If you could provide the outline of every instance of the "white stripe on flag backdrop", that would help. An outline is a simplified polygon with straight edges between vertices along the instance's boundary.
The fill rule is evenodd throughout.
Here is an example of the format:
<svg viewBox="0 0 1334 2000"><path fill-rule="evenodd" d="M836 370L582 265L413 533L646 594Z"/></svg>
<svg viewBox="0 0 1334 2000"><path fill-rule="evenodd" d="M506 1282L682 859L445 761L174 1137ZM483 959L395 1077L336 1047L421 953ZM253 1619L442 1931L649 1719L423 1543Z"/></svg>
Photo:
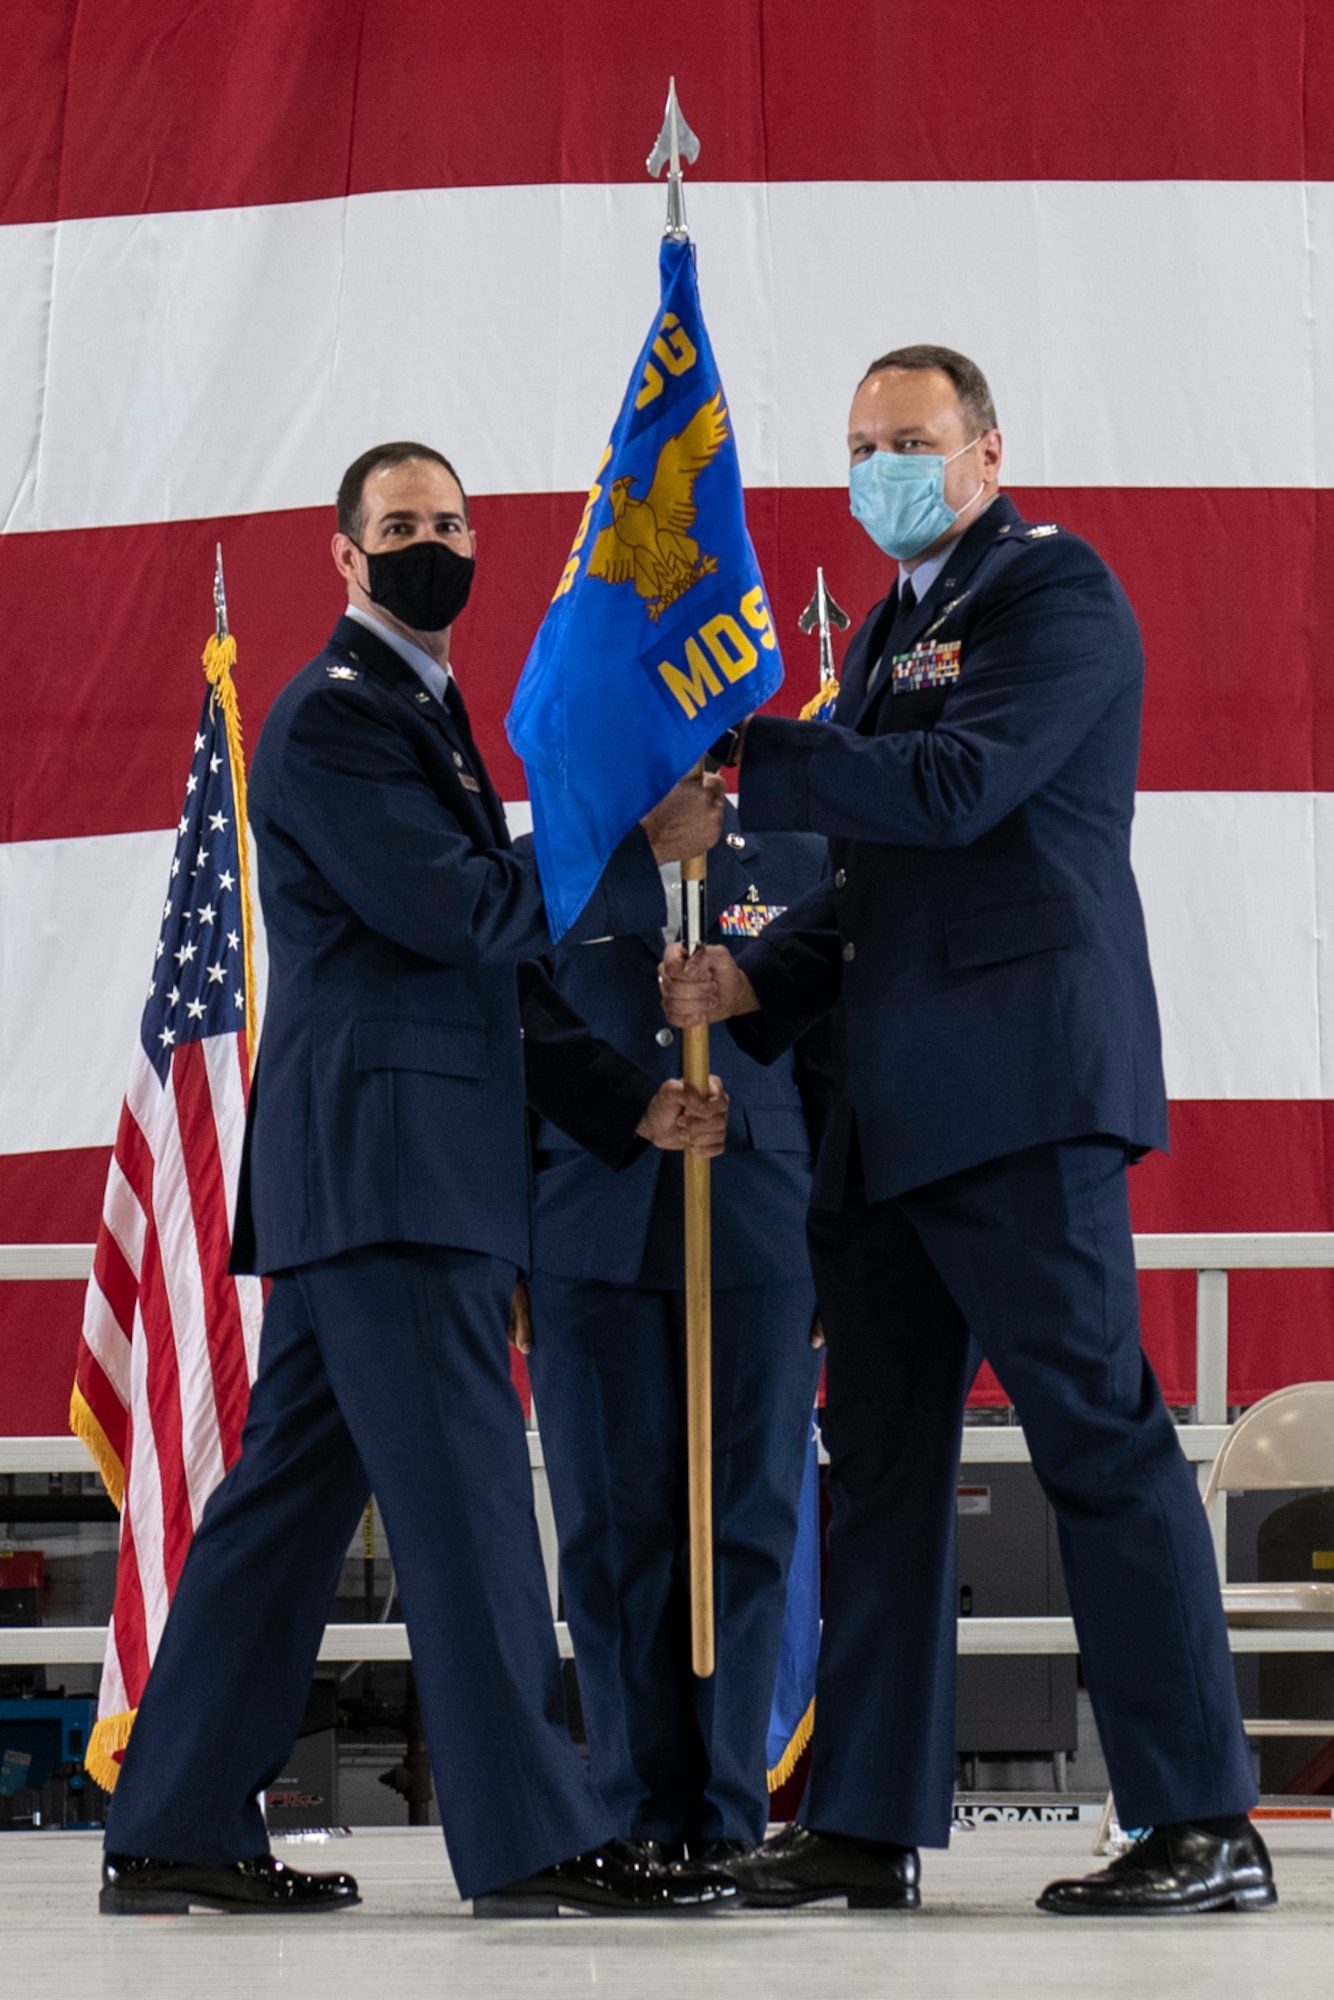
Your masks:
<svg viewBox="0 0 1334 2000"><path fill-rule="evenodd" d="M0 366L0 744L0 1236L88 1240L94 1233L198 703L197 653L218 536L226 550L242 712L251 745L276 688L319 644L338 605L328 558L329 500L344 462L379 436L422 436L451 453L476 500L480 577L455 650L483 747L505 795L522 807L522 775L499 729L514 680L556 578L654 295L663 194L640 176L671 69L705 150L687 195L705 305L732 407L753 527L788 662L787 711L812 691L815 657L794 627L820 561L839 599L860 615L892 574L848 517L841 443L850 388L872 354L913 338L961 345L989 370L1007 440L1006 479L1023 511L1089 535L1122 575L1145 629L1149 674L1136 848L1163 1006L1176 1150L1134 1175L1137 1223L1149 1229L1334 1227L1334 1022L1326 911L1334 872L1334 702L1325 694L1334 644L1334 137L1321 110L1334 94L1334 16L1312 0L1129 0L1100 19L1074 1L849 3L820 17L788 0L725 9L685 0L651 33L618 34L593 2L500 4L472 22L430 0L240 0L232 7L55 0L11 47L0 95ZM1334 1373L1334 1284L1308 1275L1234 1281L1234 1396L1246 1398L1296 1373ZM61 1428L79 1325L79 1288L7 1286L0 1302L0 1430ZM1192 1393L1190 1282L1161 1276L1146 1284L1150 1344L1174 1398Z"/></svg>

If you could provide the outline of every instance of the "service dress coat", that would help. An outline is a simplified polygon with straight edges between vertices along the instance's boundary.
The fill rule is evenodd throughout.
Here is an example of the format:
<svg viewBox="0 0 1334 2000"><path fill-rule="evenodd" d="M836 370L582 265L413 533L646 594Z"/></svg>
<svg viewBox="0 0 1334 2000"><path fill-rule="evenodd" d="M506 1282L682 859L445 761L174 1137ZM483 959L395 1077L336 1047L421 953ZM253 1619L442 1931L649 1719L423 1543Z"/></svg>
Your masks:
<svg viewBox="0 0 1334 2000"><path fill-rule="evenodd" d="M1116 1134L1136 1150L1167 1145L1167 1119L1158 1021L1143 916L1129 856L1145 666L1137 623L1119 582L1088 544L1049 523L1026 524L1003 494L961 538L926 598L896 627L894 593L873 609L847 651L832 732L756 716L746 741L739 802L747 826L820 830L831 838L831 884L778 921L744 956L764 1010L735 1024L741 1045L782 1045L812 1009L840 1002L847 1040L847 1084L871 1199L881 1199L1023 1147L1095 1133Z"/></svg>
<svg viewBox="0 0 1334 2000"><path fill-rule="evenodd" d="M956 1634L954 1493L964 1401L981 1351L1014 1402L1060 1534L1065 1577L1100 1735L1124 1823L1151 1826L1247 1811L1255 1796L1209 1541L1193 1480L1141 1344L1125 1165L1168 1139L1159 1029L1143 919L1129 855L1145 666L1136 621L1119 582L1090 546L1052 522L1029 523L1000 495L955 543L920 603L900 609L897 589L872 612L849 647L833 723L824 730L757 716L744 744L739 803L747 825L819 830L831 839L832 882L775 923L741 957L761 1005L731 1028L751 1054L774 1054L816 1013L835 1006L846 1038L846 1071L819 1160L808 1235L829 1345L825 1425L832 1507L808 1817L813 1826L911 1846L948 1840L953 1761Z"/></svg>

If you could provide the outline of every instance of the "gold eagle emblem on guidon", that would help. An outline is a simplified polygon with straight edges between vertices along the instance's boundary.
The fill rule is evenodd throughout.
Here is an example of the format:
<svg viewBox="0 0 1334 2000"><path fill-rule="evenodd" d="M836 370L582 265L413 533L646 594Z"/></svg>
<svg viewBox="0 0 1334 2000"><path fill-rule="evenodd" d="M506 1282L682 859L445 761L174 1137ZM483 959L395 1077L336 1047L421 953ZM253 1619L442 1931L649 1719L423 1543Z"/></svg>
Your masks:
<svg viewBox="0 0 1334 2000"><path fill-rule="evenodd" d="M717 558L704 553L688 532L698 516L693 494L696 477L713 459L730 434L721 391L699 409L680 433L668 439L661 449L647 496L634 497L635 476L625 475L613 480L608 494L613 520L597 537L589 560L588 574L614 586L632 580L652 622L718 565Z"/></svg>

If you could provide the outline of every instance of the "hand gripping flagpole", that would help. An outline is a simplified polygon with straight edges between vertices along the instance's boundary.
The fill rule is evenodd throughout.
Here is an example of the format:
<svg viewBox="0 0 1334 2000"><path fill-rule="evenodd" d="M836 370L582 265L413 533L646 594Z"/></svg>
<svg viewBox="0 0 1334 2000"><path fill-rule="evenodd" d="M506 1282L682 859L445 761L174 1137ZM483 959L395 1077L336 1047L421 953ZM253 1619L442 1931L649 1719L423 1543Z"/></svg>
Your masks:
<svg viewBox="0 0 1334 2000"><path fill-rule="evenodd" d="M711 1677L715 1667L712 1494L710 1161L687 1150L684 1159L685 1254L687 1342L687 1420L692 1666L697 1677ZM663 127L646 164L649 174L655 178L668 166L666 239L688 241L682 182L681 157L693 164L699 157L700 143L680 112L674 77L670 81ZM691 954L703 944L706 927L706 856L702 854L682 862L685 946ZM709 1031L707 1025L683 1030L683 1075L685 1083L706 1098L710 1087Z"/></svg>

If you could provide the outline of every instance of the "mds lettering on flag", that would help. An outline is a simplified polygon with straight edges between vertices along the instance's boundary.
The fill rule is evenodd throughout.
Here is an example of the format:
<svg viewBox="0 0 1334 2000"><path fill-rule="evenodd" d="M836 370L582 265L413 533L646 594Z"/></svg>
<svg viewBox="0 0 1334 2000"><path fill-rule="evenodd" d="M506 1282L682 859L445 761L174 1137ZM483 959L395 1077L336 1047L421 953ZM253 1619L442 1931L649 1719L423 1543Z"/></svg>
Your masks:
<svg viewBox="0 0 1334 2000"><path fill-rule="evenodd" d="M770 608L747 527L731 420L700 309L692 244L666 240L660 255L661 298L549 608L532 645L505 725L527 772L538 861L552 934L558 938L577 919L617 844L726 729L766 701L782 682L782 664Z"/></svg>

